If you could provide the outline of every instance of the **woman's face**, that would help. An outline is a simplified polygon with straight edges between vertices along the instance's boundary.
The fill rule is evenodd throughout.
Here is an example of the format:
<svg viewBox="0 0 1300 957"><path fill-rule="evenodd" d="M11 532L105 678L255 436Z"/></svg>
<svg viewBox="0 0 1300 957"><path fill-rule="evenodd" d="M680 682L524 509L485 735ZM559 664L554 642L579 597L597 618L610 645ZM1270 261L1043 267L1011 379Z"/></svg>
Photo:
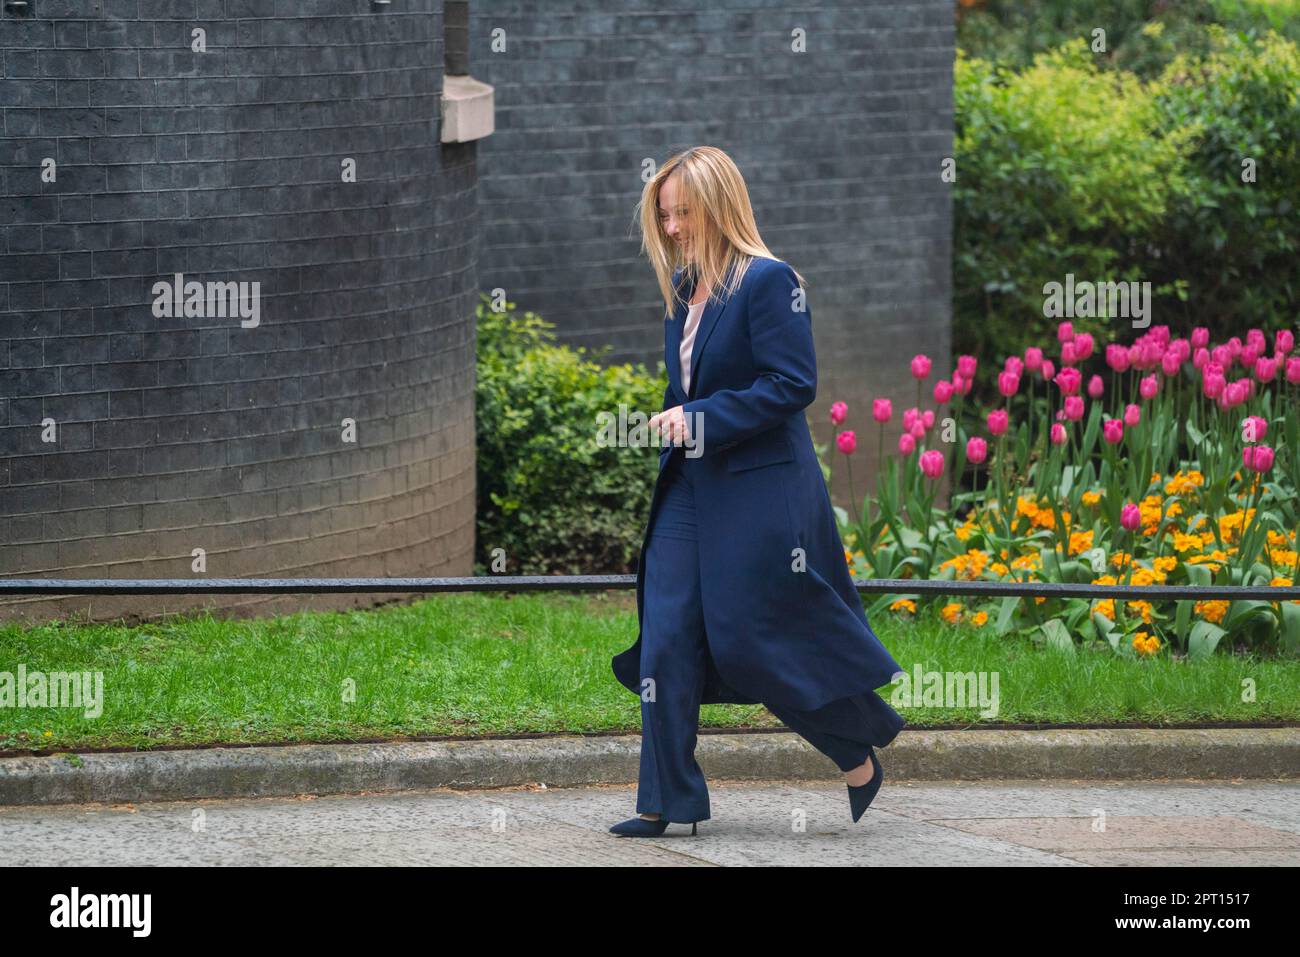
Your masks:
<svg viewBox="0 0 1300 957"><path fill-rule="evenodd" d="M673 174L666 179L659 190L659 221L666 235L672 240L678 243L684 260L689 261L693 256L692 225L688 210L679 194L677 176Z"/></svg>

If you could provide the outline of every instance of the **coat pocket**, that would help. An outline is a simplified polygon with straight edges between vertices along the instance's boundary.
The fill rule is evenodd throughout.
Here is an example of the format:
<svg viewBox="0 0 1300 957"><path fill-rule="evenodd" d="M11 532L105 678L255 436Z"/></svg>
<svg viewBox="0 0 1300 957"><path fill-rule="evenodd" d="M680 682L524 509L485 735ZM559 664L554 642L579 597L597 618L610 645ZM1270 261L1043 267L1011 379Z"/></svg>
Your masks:
<svg viewBox="0 0 1300 957"><path fill-rule="evenodd" d="M727 458L727 471L734 472L793 461L794 457L792 448L788 439L782 431L773 433L762 433L747 440L730 451Z"/></svg>

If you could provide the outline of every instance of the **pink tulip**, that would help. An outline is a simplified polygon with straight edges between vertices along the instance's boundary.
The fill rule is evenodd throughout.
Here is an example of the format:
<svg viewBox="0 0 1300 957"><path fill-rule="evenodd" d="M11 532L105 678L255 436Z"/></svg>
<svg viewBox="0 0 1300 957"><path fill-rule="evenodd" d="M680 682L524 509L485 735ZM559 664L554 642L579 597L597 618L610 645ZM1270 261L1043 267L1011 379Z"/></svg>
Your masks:
<svg viewBox="0 0 1300 957"><path fill-rule="evenodd" d="M1110 419L1108 418L1103 420L1103 437L1105 441L1111 444L1119 443L1122 439L1123 435L1123 420L1119 419Z"/></svg>
<svg viewBox="0 0 1300 957"><path fill-rule="evenodd" d="M960 391L963 396L968 395L973 386L973 378L963 378L954 373L953 382L954 388Z"/></svg>
<svg viewBox="0 0 1300 957"><path fill-rule="evenodd" d="M917 420L919 415L919 411L916 407L912 407L905 410L902 417L902 425L904 431L912 431L913 426Z"/></svg>
<svg viewBox="0 0 1300 957"><path fill-rule="evenodd" d="M1092 355L1094 348L1094 340L1090 333L1077 333L1072 341L1076 360L1082 362Z"/></svg>
<svg viewBox="0 0 1300 957"><path fill-rule="evenodd" d="M839 425L845 420L847 412L847 404L841 400L833 403L830 409L830 418L833 424Z"/></svg>
<svg viewBox="0 0 1300 957"><path fill-rule="evenodd" d="M1019 386L1019 379L1016 374L1009 372L1003 372L998 375L997 383L1000 393L1005 397L1009 397L1016 394Z"/></svg>
<svg viewBox="0 0 1300 957"><path fill-rule="evenodd" d="M933 410L926 409L921 416L921 420L927 430L933 426L935 419L935 414Z"/></svg>
<svg viewBox="0 0 1300 957"><path fill-rule="evenodd" d="M932 364L930 358L922 354L918 354L911 360L911 370L912 376L918 380L924 380L930 373Z"/></svg>
<svg viewBox="0 0 1300 957"><path fill-rule="evenodd" d="M1043 360L1043 354L1041 349L1036 347L1027 347L1025 351L1024 365L1026 370L1032 373L1038 372Z"/></svg>
<svg viewBox="0 0 1300 957"><path fill-rule="evenodd" d="M1073 421L1078 421L1083 417L1085 409L1084 401L1081 396L1066 396L1064 403L1064 418Z"/></svg>
<svg viewBox="0 0 1300 957"><path fill-rule="evenodd" d="M922 419L916 418L908 431L916 440L920 441L924 439L926 434L926 429Z"/></svg>
<svg viewBox="0 0 1300 957"><path fill-rule="evenodd" d="M1141 513L1140 508L1137 504L1131 503L1127 503L1122 507L1121 514L1121 523L1122 527L1129 531L1135 531L1140 527L1141 521Z"/></svg>
<svg viewBox="0 0 1300 957"><path fill-rule="evenodd" d="M1089 397L1096 399L1101 398L1104 392L1104 383L1099 375L1094 374L1090 379L1087 388Z"/></svg>
<svg viewBox="0 0 1300 957"><path fill-rule="evenodd" d="M1192 346L1197 349L1204 348L1209 344L1209 331L1207 327L1195 327L1192 332L1191 339Z"/></svg>
<svg viewBox="0 0 1300 957"><path fill-rule="evenodd" d="M1211 361L1208 351L1202 347L1197 347L1193 355L1193 364L1194 368L1200 371Z"/></svg>
<svg viewBox="0 0 1300 957"><path fill-rule="evenodd" d="M1266 435L1268 427L1268 421L1258 416L1249 416L1244 420L1243 427L1243 433L1246 442L1253 443L1262 441Z"/></svg>
<svg viewBox="0 0 1300 957"><path fill-rule="evenodd" d="M1285 366L1285 378L1288 383L1294 385L1300 385L1300 356L1287 358Z"/></svg>
<svg viewBox="0 0 1300 957"><path fill-rule="evenodd" d="M1294 337L1292 332L1287 329L1279 329L1275 334L1275 351L1284 355L1290 352L1294 346Z"/></svg>
<svg viewBox="0 0 1300 957"><path fill-rule="evenodd" d="M1272 358L1265 357L1261 356L1253 365L1254 376L1258 381L1266 383L1271 382L1276 378L1278 366L1276 361Z"/></svg>
<svg viewBox="0 0 1300 957"><path fill-rule="evenodd" d="M892 417L892 403L890 399L886 398L878 398L873 400L873 419L878 423L885 423L890 421Z"/></svg>
<svg viewBox="0 0 1300 957"><path fill-rule="evenodd" d="M1007 431L1009 424L1009 418L1006 410L1001 409L991 411L987 417L987 423L990 433L996 436L1001 435Z"/></svg>
<svg viewBox="0 0 1300 957"><path fill-rule="evenodd" d="M1126 407L1124 415L1124 422L1127 427L1135 427L1140 423L1141 417L1141 411L1138 405L1130 403Z"/></svg>
<svg viewBox="0 0 1300 957"><path fill-rule="evenodd" d="M1074 334L1071 321L1063 321L1058 326L1058 341L1063 344L1069 342L1074 338Z"/></svg>
<svg viewBox="0 0 1300 957"><path fill-rule="evenodd" d="M1147 399L1154 398L1158 391L1159 387L1159 383L1157 377L1153 375L1144 377L1139 381L1139 392L1142 398Z"/></svg>
<svg viewBox="0 0 1300 957"><path fill-rule="evenodd" d="M942 452L935 450L927 450L921 454L919 461L922 472L926 477L934 479L942 475L944 467L944 458Z"/></svg>
<svg viewBox="0 0 1300 957"><path fill-rule="evenodd" d="M976 357L969 355L963 355L958 358L957 369L963 380L973 381L977 367L977 362Z"/></svg>
<svg viewBox="0 0 1300 957"><path fill-rule="evenodd" d="M1262 350L1255 349L1252 345L1245 345L1239 354L1238 359L1243 367L1249 369L1254 367L1256 360L1259 356Z"/></svg>
<svg viewBox="0 0 1300 957"><path fill-rule="evenodd" d="M1061 423L1057 422L1052 425L1050 432L1050 439L1053 444L1058 445L1066 443L1067 439L1067 433L1064 427Z"/></svg>
<svg viewBox="0 0 1300 957"><path fill-rule="evenodd" d="M984 462L987 456L988 445L985 440L977 436L973 436L968 441L966 449L967 460L973 464L980 464Z"/></svg>
<svg viewBox="0 0 1300 957"><path fill-rule="evenodd" d="M1272 467L1274 460L1274 451L1271 447L1262 445L1243 447L1243 465L1261 474L1268 471Z"/></svg>
<svg viewBox="0 0 1300 957"><path fill-rule="evenodd" d="M906 456L911 454L916 449L916 443L915 438L910 434L905 432L899 436L898 446L900 453Z"/></svg>
<svg viewBox="0 0 1300 957"><path fill-rule="evenodd" d="M856 445L855 431L847 430L839 433L836 437L838 450L846 456L851 454L855 451Z"/></svg>
<svg viewBox="0 0 1300 957"><path fill-rule="evenodd" d="M1243 347L1243 343L1239 337L1233 336L1227 341L1226 345L1230 353L1234 359L1239 355Z"/></svg>
<svg viewBox="0 0 1300 957"><path fill-rule="evenodd" d="M1178 352L1172 350L1166 352L1162 358L1161 363L1161 370L1166 377L1174 377L1178 375L1182 364Z"/></svg>
<svg viewBox="0 0 1300 957"><path fill-rule="evenodd" d="M1219 398L1226 390L1226 382L1223 376L1211 374L1203 376L1202 384L1203 392L1206 398L1213 399Z"/></svg>
<svg viewBox="0 0 1300 957"><path fill-rule="evenodd" d="M1062 366L1074 366L1077 361L1074 342L1073 340L1062 344L1061 357Z"/></svg>
<svg viewBox="0 0 1300 957"><path fill-rule="evenodd" d="M1252 328L1247 331L1245 342L1247 346L1252 349L1257 354L1263 353L1266 349L1266 340L1263 332L1258 328Z"/></svg>
<svg viewBox="0 0 1300 957"><path fill-rule="evenodd" d="M1111 343L1106 347L1105 360L1108 366L1116 372L1126 372L1130 364L1128 350L1121 345Z"/></svg>
<svg viewBox="0 0 1300 957"><path fill-rule="evenodd" d="M1209 351L1214 362L1218 364L1225 370L1231 367L1234 357L1231 351L1227 346L1221 345L1214 347Z"/></svg>
<svg viewBox="0 0 1300 957"><path fill-rule="evenodd" d="M1019 377L1024 369L1024 365L1018 357L1014 356L1008 356L1004 363L1004 371L1011 373Z"/></svg>
<svg viewBox="0 0 1300 957"><path fill-rule="evenodd" d="M1048 359L1044 359L1040 367L1040 374L1043 380L1049 382L1053 380L1055 375L1055 365Z"/></svg>
<svg viewBox="0 0 1300 957"><path fill-rule="evenodd" d="M1073 395L1077 393L1081 385L1082 375L1078 370L1072 367L1068 367L1062 369L1056 376L1055 381L1064 395Z"/></svg>
<svg viewBox="0 0 1300 957"><path fill-rule="evenodd" d="M948 403L951 399L954 391L951 383L945 380L938 380L934 386L933 395L936 404L942 405Z"/></svg>

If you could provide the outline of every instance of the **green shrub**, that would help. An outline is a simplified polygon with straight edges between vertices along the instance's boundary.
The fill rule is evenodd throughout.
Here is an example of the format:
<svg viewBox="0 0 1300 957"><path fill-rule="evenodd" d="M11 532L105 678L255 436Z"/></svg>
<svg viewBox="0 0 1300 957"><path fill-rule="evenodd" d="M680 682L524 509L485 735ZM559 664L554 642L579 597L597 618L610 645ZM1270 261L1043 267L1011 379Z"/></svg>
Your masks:
<svg viewBox="0 0 1300 957"><path fill-rule="evenodd" d="M958 52L955 67L954 311L954 350L995 362L1041 342L1058 321L1043 316L1044 285L1073 273L1076 280L1145 280L1141 259L1132 255L1162 223L1172 203L1188 189L1183 156L1192 131L1162 131L1152 86L1123 71L1103 71L1081 38L1036 56L1032 65L1021 72ZM1107 319L1075 319L1076 330L1092 332L1101 343L1112 338ZM1172 277L1165 288L1153 288L1153 295L1174 295Z"/></svg>
<svg viewBox="0 0 1300 957"><path fill-rule="evenodd" d="M658 469L658 448L598 445L599 413L619 414L621 404L648 417L661 409L667 377L651 375L642 364L603 366L585 357L586 350L554 345L553 325L530 311L517 315L514 302L495 313L485 294L476 309L477 345L476 424L477 448L477 519L476 574L626 574L634 570ZM505 571L493 567L493 549L504 549Z"/></svg>
<svg viewBox="0 0 1300 957"><path fill-rule="evenodd" d="M972 56L995 61L1017 69L1028 67L1037 53L1045 52L1077 37L1092 42L1094 29L1105 29L1105 52L1097 54L1099 63L1112 68L1128 70L1145 79L1154 79L1179 53L1195 57L1208 53L1210 39L1205 27L1218 23L1229 29L1259 35L1270 29L1300 43L1300 0L1178 0L1172 3L1140 0L970 0L959 5L957 45Z"/></svg>
<svg viewBox="0 0 1300 957"><path fill-rule="evenodd" d="M1273 32L1252 39L1211 25L1207 30L1212 49L1204 58L1177 57L1166 70L1156 101L1165 130L1185 128L1196 131L1186 167L1192 188L1175 201L1163 229L1152 235L1152 247L1160 251L1160 261L1147 260L1147 270L1157 279L1167 279L1175 270L1189 281L1186 317L1209 327L1216 339L1246 325L1292 325L1300 289L1300 269L1295 265L1300 248L1300 47ZM1255 159L1255 183L1242 182L1243 158Z"/></svg>

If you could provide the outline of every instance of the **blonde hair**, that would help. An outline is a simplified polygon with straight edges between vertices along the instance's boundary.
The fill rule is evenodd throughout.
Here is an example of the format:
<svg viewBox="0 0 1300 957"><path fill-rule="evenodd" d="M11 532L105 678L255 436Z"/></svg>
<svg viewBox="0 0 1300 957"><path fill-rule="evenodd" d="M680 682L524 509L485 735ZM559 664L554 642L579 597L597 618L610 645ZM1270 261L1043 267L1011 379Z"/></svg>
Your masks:
<svg viewBox="0 0 1300 957"><path fill-rule="evenodd" d="M637 210L642 237L642 248L655 272L669 317L679 303L684 303L671 281L677 267L683 266L697 286L702 280L710 290L710 301L719 298L722 287L734 294L754 256L777 259L763 242L757 228L744 179L732 159L723 150L710 146L698 146L682 151L665 162L645 185ZM678 173L677 190L691 217L691 238L696 260L688 263L682 259L680 246L665 233L659 217L659 192L665 180ZM806 284L802 276L795 271L801 286Z"/></svg>

